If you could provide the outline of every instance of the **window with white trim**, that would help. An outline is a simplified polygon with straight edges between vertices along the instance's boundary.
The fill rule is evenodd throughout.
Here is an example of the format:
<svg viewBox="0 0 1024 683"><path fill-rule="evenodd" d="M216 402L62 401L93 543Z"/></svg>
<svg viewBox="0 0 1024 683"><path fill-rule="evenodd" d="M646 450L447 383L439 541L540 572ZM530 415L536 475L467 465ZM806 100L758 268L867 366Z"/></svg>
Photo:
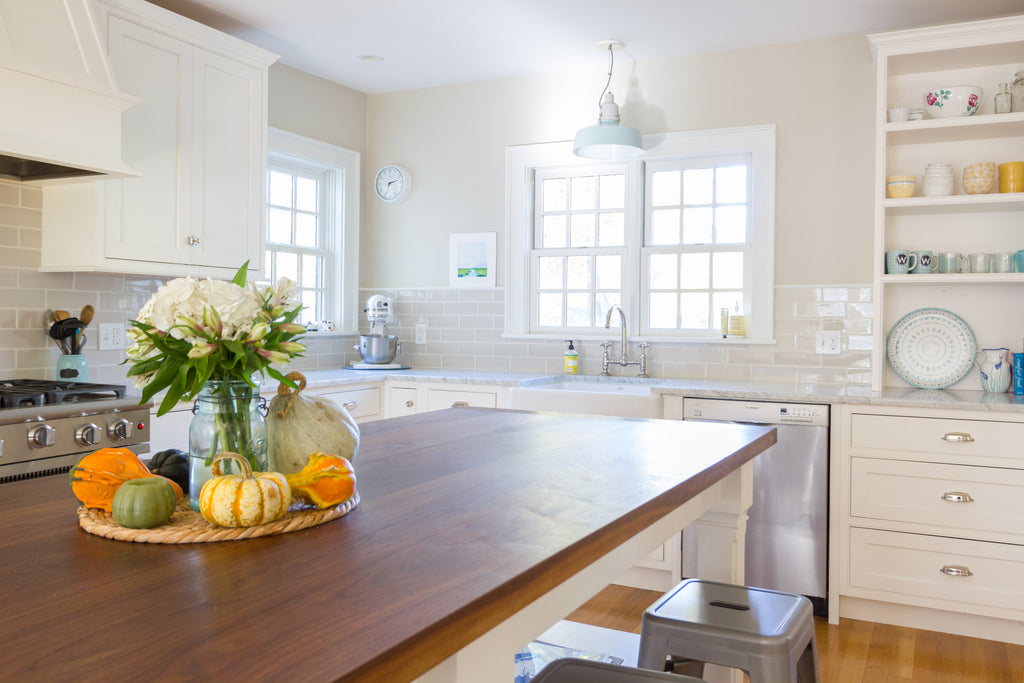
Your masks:
<svg viewBox="0 0 1024 683"><path fill-rule="evenodd" d="M607 162L577 159L565 143L511 147L507 153L509 266L505 332L563 338L604 337L605 314L613 304L620 304L626 312L630 335L671 340L720 340L720 310L739 311L746 316L747 341L771 341L773 333L774 171L774 125L651 136L644 140L648 152L638 160Z"/></svg>
<svg viewBox="0 0 1024 683"><path fill-rule="evenodd" d="M303 323L333 322L336 331L352 333L358 329L358 230L359 154L326 143L271 128L268 135L267 185L265 252L263 271L269 283L284 276L296 281L304 309L299 320Z"/></svg>

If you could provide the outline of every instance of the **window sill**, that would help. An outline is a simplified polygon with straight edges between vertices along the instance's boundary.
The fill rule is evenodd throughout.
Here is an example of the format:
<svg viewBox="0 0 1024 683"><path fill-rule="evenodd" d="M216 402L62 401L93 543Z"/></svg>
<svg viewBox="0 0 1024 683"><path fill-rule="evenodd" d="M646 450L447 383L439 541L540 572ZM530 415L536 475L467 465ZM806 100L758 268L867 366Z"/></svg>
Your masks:
<svg viewBox="0 0 1024 683"><path fill-rule="evenodd" d="M777 340L773 338L723 337L674 337L647 335L636 336L630 333L627 340L631 343L645 342L661 344L758 345L777 345ZM616 328L612 328L602 335L588 334L584 335L537 333L503 333L502 338L512 340L535 341L553 341L566 342L571 338L573 342L588 342L619 341L622 333Z"/></svg>

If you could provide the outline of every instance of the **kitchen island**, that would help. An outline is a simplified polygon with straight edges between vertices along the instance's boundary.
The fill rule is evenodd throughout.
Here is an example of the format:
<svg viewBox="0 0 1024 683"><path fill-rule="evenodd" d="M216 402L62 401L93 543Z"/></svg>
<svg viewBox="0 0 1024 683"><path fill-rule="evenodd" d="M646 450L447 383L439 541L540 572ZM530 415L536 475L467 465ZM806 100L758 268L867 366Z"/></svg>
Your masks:
<svg viewBox="0 0 1024 683"><path fill-rule="evenodd" d="M724 566L741 567L742 534L744 465L776 440L771 427L589 417L459 408L365 424L356 467L362 503L349 515L317 528L253 540L187 545L146 545L107 540L81 532L66 479L52 477L8 484L0 489L0 633L0 668L11 678L29 680L134 680L487 681L512 680L512 653L587 599L677 529L717 505L719 527L729 508L739 520L717 558Z"/></svg>

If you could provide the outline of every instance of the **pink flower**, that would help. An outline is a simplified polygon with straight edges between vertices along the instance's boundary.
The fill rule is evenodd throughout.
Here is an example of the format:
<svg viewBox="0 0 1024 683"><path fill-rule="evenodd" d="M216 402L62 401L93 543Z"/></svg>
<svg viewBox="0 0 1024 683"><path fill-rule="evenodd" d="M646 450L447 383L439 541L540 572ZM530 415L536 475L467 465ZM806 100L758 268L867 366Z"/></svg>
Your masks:
<svg viewBox="0 0 1024 683"><path fill-rule="evenodd" d="M934 105L938 98L934 95L934 93L929 92L926 97L926 101L928 105Z"/></svg>
<svg viewBox="0 0 1024 683"><path fill-rule="evenodd" d="M971 94L968 99L968 103L970 108L974 108L977 105L978 99L977 95L973 94Z"/></svg>

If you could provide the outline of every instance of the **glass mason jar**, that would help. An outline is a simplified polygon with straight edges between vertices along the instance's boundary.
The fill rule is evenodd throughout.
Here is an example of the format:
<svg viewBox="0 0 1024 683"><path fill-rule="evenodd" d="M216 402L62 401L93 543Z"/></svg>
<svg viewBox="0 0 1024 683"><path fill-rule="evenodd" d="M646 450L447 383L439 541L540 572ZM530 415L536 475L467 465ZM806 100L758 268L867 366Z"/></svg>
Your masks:
<svg viewBox="0 0 1024 683"><path fill-rule="evenodd" d="M211 469L213 457L224 451L235 452L247 459L253 471L266 471L268 467L268 445L266 424L264 418L265 406L258 389L243 381L216 381L210 380L201 390L193 407L193 416L189 432L189 473L190 507L198 511L199 495L203 485L212 477ZM221 465L222 474L235 473L236 466L225 460Z"/></svg>

